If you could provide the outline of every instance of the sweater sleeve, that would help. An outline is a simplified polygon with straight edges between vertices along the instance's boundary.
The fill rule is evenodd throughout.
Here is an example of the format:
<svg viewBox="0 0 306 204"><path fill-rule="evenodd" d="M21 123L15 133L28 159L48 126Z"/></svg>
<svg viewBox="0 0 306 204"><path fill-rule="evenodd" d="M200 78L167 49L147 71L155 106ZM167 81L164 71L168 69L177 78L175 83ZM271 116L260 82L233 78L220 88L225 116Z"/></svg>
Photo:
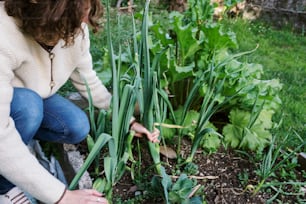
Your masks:
<svg viewBox="0 0 306 204"><path fill-rule="evenodd" d="M98 108L107 109L109 108L111 99L111 95L100 79L98 77L95 71L93 70L92 57L90 53L90 46L89 31L86 25L84 28L84 36L81 43L82 51L81 55L77 64L77 68L72 74L70 78L73 84L80 93L83 96L88 99L88 95L85 82L86 81L89 87L90 91L93 101L94 106Z"/></svg>
<svg viewBox="0 0 306 204"><path fill-rule="evenodd" d="M51 175L48 171L44 169L30 152L25 144L23 143L19 134L15 127L14 121L10 116L10 106L13 94L13 89L11 82L14 76L13 68L19 66L13 56L12 52L7 51L1 42L0 51L0 118L0 174L19 187L45 203L55 203L62 195L65 189L65 185Z"/></svg>

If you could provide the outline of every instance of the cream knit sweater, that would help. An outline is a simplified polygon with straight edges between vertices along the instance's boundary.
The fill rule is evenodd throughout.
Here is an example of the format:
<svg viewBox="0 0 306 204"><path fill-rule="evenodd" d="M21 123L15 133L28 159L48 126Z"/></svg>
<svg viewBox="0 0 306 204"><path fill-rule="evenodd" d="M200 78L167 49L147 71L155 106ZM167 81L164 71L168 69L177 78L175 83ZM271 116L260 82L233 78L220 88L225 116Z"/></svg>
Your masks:
<svg viewBox="0 0 306 204"><path fill-rule="evenodd" d="M87 96L83 78L84 77L88 83L94 100L94 105L99 108L108 108L110 103L111 95L97 77L95 72L92 68L92 59L89 50L89 34L86 26L84 24L85 36L80 34L75 41L74 45L64 49L62 40L52 50L55 56L53 60L52 67L48 52L42 48L39 44L30 37L23 34L16 25L14 19L7 15L4 8L3 2L0 2L0 174L5 177L13 183L45 203L56 203L64 192L65 186L46 171L31 154L27 148L23 143L14 125L14 122L10 116L10 104L12 99L13 87L24 87L35 91L43 98L49 97L53 94L70 78L77 89L83 96ZM53 79L54 87L51 89L51 79Z"/></svg>

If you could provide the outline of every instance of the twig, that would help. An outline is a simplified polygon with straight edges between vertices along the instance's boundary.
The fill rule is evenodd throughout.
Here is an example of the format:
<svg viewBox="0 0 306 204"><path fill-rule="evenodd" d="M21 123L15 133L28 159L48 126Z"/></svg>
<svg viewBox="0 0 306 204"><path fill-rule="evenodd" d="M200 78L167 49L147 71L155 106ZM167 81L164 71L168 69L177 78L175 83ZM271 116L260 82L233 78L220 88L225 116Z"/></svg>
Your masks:
<svg viewBox="0 0 306 204"><path fill-rule="evenodd" d="M199 183L198 185L194 187L192 191L188 196L188 198L191 198L197 191L201 186Z"/></svg>
<svg viewBox="0 0 306 204"><path fill-rule="evenodd" d="M118 10L126 10L130 8L136 8L138 6L136 5L130 5L132 6L122 7L118 7Z"/></svg>
<svg viewBox="0 0 306 204"><path fill-rule="evenodd" d="M200 180L208 179L211 180L217 179L220 177L218 176L188 176L188 178ZM179 178L179 176L171 176L171 178L175 179Z"/></svg>

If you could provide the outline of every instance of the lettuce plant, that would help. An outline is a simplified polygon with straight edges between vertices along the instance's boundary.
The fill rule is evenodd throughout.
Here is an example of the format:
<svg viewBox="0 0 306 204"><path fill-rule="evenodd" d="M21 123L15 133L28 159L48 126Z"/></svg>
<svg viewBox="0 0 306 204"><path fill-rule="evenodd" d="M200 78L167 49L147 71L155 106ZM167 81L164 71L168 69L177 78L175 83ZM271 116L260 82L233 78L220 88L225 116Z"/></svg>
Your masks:
<svg viewBox="0 0 306 204"><path fill-rule="evenodd" d="M272 126L272 111L268 111L264 110L260 111L260 113L254 124L251 126L248 125L251 118L251 113L249 112L237 109L232 109L229 115L230 123L226 125L223 129L224 140L225 144L231 147L240 149L258 151L256 150L261 150L265 147L271 142L272 136L269 130L271 130Z"/></svg>

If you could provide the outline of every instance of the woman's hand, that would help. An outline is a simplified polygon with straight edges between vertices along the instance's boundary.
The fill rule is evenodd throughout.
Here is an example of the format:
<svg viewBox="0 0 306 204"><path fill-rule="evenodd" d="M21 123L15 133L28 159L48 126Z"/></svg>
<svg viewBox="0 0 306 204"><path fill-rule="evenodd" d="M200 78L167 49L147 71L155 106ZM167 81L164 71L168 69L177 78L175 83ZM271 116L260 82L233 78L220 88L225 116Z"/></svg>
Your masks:
<svg viewBox="0 0 306 204"><path fill-rule="evenodd" d="M141 136L146 135L146 137L147 137L149 141L154 142L152 143L160 142L158 138L160 134L160 132L156 127L152 133L147 130L143 125L137 122L133 122L131 125L130 129L134 131L135 131L135 136L138 137L143 137Z"/></svg>
<svg viewBox="0 0 306 204"><path fill-rule="evenodd" d="M98 204L96 203L104 204L108 204L108 202L104 197L103 199L102 194L95 190L85 189L83 190L73 190L75 191L66 190L63 196L59 202L56 203L59 204Z"/></svg>

